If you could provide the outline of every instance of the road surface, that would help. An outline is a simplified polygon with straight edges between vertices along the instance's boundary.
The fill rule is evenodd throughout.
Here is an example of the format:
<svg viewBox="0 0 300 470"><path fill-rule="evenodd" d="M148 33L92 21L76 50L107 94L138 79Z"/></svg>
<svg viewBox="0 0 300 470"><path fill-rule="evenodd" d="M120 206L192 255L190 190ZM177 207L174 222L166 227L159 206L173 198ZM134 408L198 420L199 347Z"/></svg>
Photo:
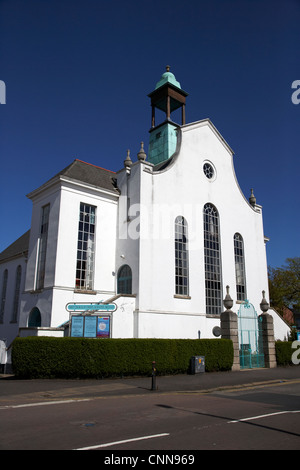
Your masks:
<svg viewBox="0 0 300 470"><path fill-rule="evenodd" d="M148 464L163 464L156 461L160 452L164 451L172 456L178 451L191 461L180 462L191 466L199 457L199 450L257 450L261 449L278 450L300 450L300 378L281 382L275 382L207 391L150 391L142 388L138 393L126 393L121 389L115 389L113 394L72 396L71 390L62 396L45 391L38 396L33 394L20 394L0 399L0 427L1 435L0 450L101 450L100 462L107 458L112 460L123 455L118 451L130 451L138 460L125 462L133 467ZM107 461L103 463L125 463ZM133 453L141 450L147 453Z"/></svg>

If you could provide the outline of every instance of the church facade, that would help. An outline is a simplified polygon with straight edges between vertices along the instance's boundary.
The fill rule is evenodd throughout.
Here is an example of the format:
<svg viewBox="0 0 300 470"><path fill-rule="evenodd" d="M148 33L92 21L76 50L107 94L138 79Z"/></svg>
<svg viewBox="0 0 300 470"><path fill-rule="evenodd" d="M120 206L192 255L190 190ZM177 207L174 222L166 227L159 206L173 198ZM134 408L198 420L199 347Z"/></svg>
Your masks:
<svg viewBox="0 0 300 470"><path fill-rule="evenodd" d="M143 142L136 158L132 158L128 152L121 169L117 173L77 160L27 196L33 203L31 229L0 254L0 291L1 295L0 336L8 346L18 334L34 330L43 334L71 334L69 305L98 304L115 306L112 311L105 310L109 338L210 338L217 337L226 289L229 285L235 313L245 301L252 303L259 316L262 291L268 292L266 245L263 226L262 207L258 205L252 192L248 200L241 191L234 170L233 151L209 119L191 123L185 123L186 94L168 68L150 95L152 110L152 123L147 156ZM274 317L275 339L286 339L289 328L276 312L269 310ZM162 110L167 117L159 125L155 121L156 108ZM181 124L171 121L172 111L181 108Z"/></svg>

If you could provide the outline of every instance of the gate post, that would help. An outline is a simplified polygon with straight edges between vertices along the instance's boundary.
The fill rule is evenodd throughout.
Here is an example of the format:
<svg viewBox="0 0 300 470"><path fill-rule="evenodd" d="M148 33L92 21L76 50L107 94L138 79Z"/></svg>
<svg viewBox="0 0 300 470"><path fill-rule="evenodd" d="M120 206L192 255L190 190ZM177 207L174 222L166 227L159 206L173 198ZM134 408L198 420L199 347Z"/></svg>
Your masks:
<svg viewBox="0 0 300 470"><path fill-rule="evenodd" d="M262 291L263 298L260 304L260 307L263 313L258 317L261 322L262 338L263 349L265 358L265 367L269 368L273 368L277 367L275 348L274 330L273 319L271 315L267 313L269 306L265 298L265 291Z"/></svg>
<svg viewBox="0 0 300 470"><path fill-rule="evenodd" d="M224 339L230 339L233 343L233 347L234 355L232 369L234 371L240 370L239 346L238 335L238 319L237 314L232 311L231 308L233 304L233 300L231 298L229 294L229 286L226 286L227 293L223 302L223 303L227 311L222 312L220 317L221 331L221 337Z"/></svg>

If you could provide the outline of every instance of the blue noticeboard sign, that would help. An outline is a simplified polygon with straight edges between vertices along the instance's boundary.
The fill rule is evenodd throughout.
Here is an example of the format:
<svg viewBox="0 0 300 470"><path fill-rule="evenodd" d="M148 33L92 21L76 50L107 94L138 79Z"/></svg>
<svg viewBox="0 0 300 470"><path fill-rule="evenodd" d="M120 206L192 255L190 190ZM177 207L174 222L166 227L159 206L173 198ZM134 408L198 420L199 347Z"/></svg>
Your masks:
<svg viewBox="0 0 300 470"><path fill-rule="evenodd" d="M110 338L110 318L108 315L107 317L95 315L72 315L71 320L71 325L70 336L73 337L98 338Z"/></svg>
<svg viewBox="0 0 300 470"><path fill-rule="evenodd" d="M91 338L96 337L96 333L97 317L95 316L88 316L90 317L85 317L84 328L84 337L88 337Z"/></svg>
<svg viewBox="0 0 300 470"><path fill-rule="evenodd" d="M69 312L99 312L97 311L104 312L113 312L117 310L117 306L115 303L105 304L100 302L98 303L87 303L80 302L76 303L70 303L66 305L66 310Z"/></svg>
<svg viewBox="0 0 300 470"><path fill-rule="evenodd" d="M110 332L110 317L96 317L98 318L97 325L97 338L109 338Z"/></svg>
<svg viewBox="0 0 300 470"><path fill-rule="evenodd" d="M74 316L72 317L71 328L71 336L74 337L82 337L83 335L84 316Z"/></svg>

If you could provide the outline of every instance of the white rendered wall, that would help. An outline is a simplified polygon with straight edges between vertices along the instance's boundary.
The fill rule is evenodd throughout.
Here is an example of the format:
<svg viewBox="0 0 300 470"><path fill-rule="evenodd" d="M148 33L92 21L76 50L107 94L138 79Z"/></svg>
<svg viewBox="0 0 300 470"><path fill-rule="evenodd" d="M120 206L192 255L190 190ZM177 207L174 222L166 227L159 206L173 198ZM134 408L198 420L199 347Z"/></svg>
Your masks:
<svg viewBox="0 0 300 470"><path fill-rule="evenodd" d="M283 341L287 341L291 332L291 330L289 326L288 325L278 313L272 308L271 308L266 312L271 315L272 315L273 319L274 329L274 336L276 342L278 340Z"/></svg>
<svg viewBox="0 0 300 470"><path fill-rule="evenodd" d="M164 337L181 335L183 322L188 335L195 337L195 332L201 331L207 337L212 337L212 327L219 323L219 319L206 318L205 298L203 220L203 208L206 203L211 203L217 208L219 215L221 246L223 299L226 293L226 285L230 285L230 293L234 301L233 310L237 312L239 305L236 301L236 287L233 236L237 232L242 235L244 242L247 296L258 312L263 290L268 294L267 268L261 208L257 206L252 208L242 193L237 182L233 166L233 155L231 150L208 120L181 127L181 139L177 155L169 166L161 172L154 173L149 165L137 163L131 168L130 185L140 190L140 211L131 222L131 233L138 227L139 249L131 240L119 242L127 260L132 260L133 278L135 274L137 255L139 259L139 282L137 294L136 334L150 337L159 335ZM174 225L175 218L179 215L184 216L188 223L189 247L189 298L178 298L175 294ZM210 162L216 170L216 178L208 180L203 172L204 161ZM180 314L173 318L171 313ZM130 199L131 204L137 199Z"/></svg>
<svg viewBox="0 0 300 470"><path fill-rule="evenodd" d="M140 265L143 269L140 274L140 309L179 311L195 313L205 313L203 229L203 208L206 203L212 203L219 213L222 265L223 293L224 298L226 285L230 285L232 298L236 301L233 235L237 232L243 236L245 253L247 292L249 300L258 307L262 294L262 290L268 291L264 238L261 213L256 212L244 198L236 181L232 160L232 155L228 148L207 122L182 127L182 140L179 154L171 166L159 174L143 173L141 203L141 212L145 206L151 229L159 219L159 214L162 214L170 233L163 228L163 238L151 239L152 230L143 226L143 219L141 218L141 255ZM185 300L174 298L174 222L177 215L182 215L187 219L189 234L190 298ZM207 179L203 172L203 163L207 160L212 163L216 170L216 178L212 181Z"/></svg>
<svg viewBox="0 0 300 470"><path fill-rule="evenodd" d="M33 201L31 227L29 244L27 270L25 289L27 292L36 290L37 261L41 224L42 208L49 204L50 206L48 232L47 252L45 274L44 288L50 288L54 285L56 254L56 248L58 233L58 227L60 207L60 188L57 186L51 186L47 191L38 193Z"/></svg>
<svg viewBox="0 0 300 470"><path fill-rule="evenodd" d="M106 191L66 179L61 179L48 187L41 188L32 194L33 206L32 223L28 261L28 271L25 292L22 299L21 316L20 326L27 326L29 313L33 307L38 307L41 313L42 321L42 327L57 327L69 319L69 315L65 308L66 304L72 302L98 302L112 296L115 292L115 278L114 274L115 266L116 229L117 217L117 197ZM81 202L96 206L94 288L93 293L82 293L75 289L79 213ZM45 204L50 204L50 208L44 288L38 291L35 288L35 284L37 265L38 241L40 234L40 220L42 208Z"/></svg>
<svg viewBox="0 0 300 470"><path fill-rule="evenodd" d="M125 264L129 265L132 271L132 293L137 295L136 304L138 309L139 296L140 250L139 222L140 200L140 182L142 166L138 163L134 163L128 173L125 169L118 173L118 187L120 190L120 194L118 210L118 221L115 266L115 288L117 293L117 277L119 268Z"/></svg>
<svg viewBox="0 0 300 470"><path fill-rule="evenodd" d="M134 338L134 315L136 298L127 296L122 296L115 300L117 306L117 310L111 314L111 338Z"/></svg>
<svg viewBox="0 0 300 470"><path fill-rule="evenodd" d="M139 311L137 323L138 329L136 336L142 338L173 338L184 339L215 338L212 331L215 326L220 326L220 322L219 318L207 318L202 315L192 315L187 313L175 314L164 312L159 313Z"/></svg>
<svg viewBox="0 0 300 470"><path fill-rule="evenodd" d="M79 188L75 188L71 185L65 184L61 192L61 208L59 216L59 234L58 238L55 283L56 287L67 287L74 290L75 285L76 267L76 260L78 236L78 227L80 204L82 202L91 205L96 206L95 251L94 290L110 295L114 294L114 279L113 272L115 268L116 223L117 221L117 202L115 197L91 190Z"/></svg>

